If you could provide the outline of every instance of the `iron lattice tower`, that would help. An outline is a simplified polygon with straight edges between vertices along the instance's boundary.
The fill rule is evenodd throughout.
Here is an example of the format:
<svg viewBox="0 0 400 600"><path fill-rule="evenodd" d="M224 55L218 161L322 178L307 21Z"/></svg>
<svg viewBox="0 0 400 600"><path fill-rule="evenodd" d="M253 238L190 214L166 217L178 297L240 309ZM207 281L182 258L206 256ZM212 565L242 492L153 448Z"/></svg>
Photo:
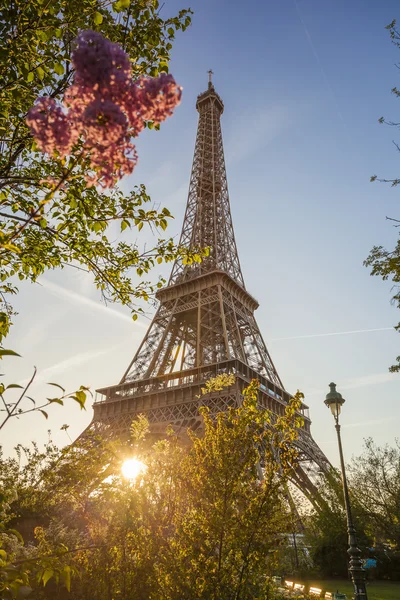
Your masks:
<svg viewBox="0 0 400 600"><path fill-rule="evenodd" d="M140 346L119 384L98 390L102 398L94 403L94 418L89 428L120 436L126 435L133 418L141 413L147 416L154 434L164 434L168 423L183 431L190 427L195 430L202 426L198 411L199 405L207 403L214 413L240 402L242 389L255 377L260 383L259 403L276 414L282 414L290 396L285 390L262 337L254 316L258 303L246 290L238 256L230 209L220 118L224 108L223 102L215 90L210 76L208 89L197 98L196 108L200 112L189 191L180 244L188 249L209 247L209 255L202 262L185 265L180 261L175 262L167 286L157 292L159 307ZM301 412L304 418L304 425L297 443L301 452L301 465L293 476L294 482L310 497L315 497L315 483L321 470L325 471L329 463L311 436L308 407L304 405ZM220 373L234 373L237 382L230 388L200 399L200 387L210 378Z"/></svg>

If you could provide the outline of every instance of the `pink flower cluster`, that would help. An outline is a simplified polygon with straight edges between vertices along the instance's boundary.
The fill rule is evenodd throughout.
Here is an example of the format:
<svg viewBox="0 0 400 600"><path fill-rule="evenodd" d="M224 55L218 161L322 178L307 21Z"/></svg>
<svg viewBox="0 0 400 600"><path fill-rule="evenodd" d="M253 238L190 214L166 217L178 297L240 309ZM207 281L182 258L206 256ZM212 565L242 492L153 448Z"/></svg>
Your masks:
<svg viewBox="0 0 400 600"><path fill-rule="evenodd" d="M61 156L69 155L76 141L81 137L85 154L89 159L91 171L86 177L88 185L98 184L105 188L111 187L124 175L132 173L137 161L135 146L131 142L131 138L137 136L150 119L157 125L171 115L181 99L181 90L171 75L161 74L158 78L143 77L133 82L129 58L118 44L113 44L99 33L88 30L80 33L76 39L72 58L75 71L73 84L65 91L62 108L51 97L40 97L28 113L26 121L40 149L52 155L56 149Z"/></svg>

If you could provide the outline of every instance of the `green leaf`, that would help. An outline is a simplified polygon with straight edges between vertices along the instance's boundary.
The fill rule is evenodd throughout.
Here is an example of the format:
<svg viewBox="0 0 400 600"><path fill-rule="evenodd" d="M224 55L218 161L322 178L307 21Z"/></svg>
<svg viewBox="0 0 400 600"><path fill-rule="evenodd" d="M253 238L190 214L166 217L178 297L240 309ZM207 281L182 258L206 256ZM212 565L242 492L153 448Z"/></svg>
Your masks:
<svg viewBox="0 0 400 600"><path fill-rule="evenodd" d="M58 388L64 393L65 393L65 389L60 385L56 383L48 382L47 385L50 385Z"/></svg>
<svg viewBox="0 0 400 600"><path fill-rule="evenodd" d="M55 63L54 67L54 71L59 75L63 75L65 70L63 65L59 63Z"/></svg>
<svg viewBox="0 0 400 600"><path fill-rule="evenodd" d="M168 35L171 37L173 37L175 33L174 29L171 27L169 27L167 31Z"/></svg>
<svg viewBox="0 0 400 600"><path fill-rule="evenodd" d="M132 316L133 321L136 321L138 318L138 316L135 312Z"/></svg>
<svg viewBox="0 0 400 600"><path fill-rule="evenodd" d="M48 40L48 36L45 31L41 30L37 30L36 33L37 37L43 42L47 42Z"/></svg>
<svg viewBox="0 0 400 600"><path fill-rule="evenodd" d="M19 357L22 356L12 350L4 349L0 349L0 357L7 356L17 356Z"/></svg>
<svg viewBox="0 0 400 600"><path fill-rule="evenodd" d="M11 384L7 386L6 389L23 389L23 386L22 386L18 384Z"/></svg>
<svg viewBox="0 0 400 600"><path fill-rule="evenodd" d="M113 4L113 8L118 12L119 12L125 9L129 8L131 0L119 0Z"/></svg>
<svg viewBox="0 0 400 600"><path fill-rule="evenodd" d="M48 419L48 413L45 411L41 409L38 410L43 414L46 419Z"/></svg>
<svg viewBox="0 0 400 600"><path fill-rule="evenodd" d="M24 542L22 535L17 530L13 529L9 529L8 528L7 533L11 533L13 535L23 544Z"/></svg>
<svg viewBox="0 0 400 600"><path fill-rule="evenodd" d="M42 576L43 585L46 586L47 582L53 577L54 573L53 569L49 568L46 568Z"/></svg>
<svg viewBox="0 0 400 600"><path fill-rule="evenodd" d="M129 221L128 221L124 219L123 221L122 219L121 226L121 231L124 231L129 225L130 227L130 225Z"/></svg>
<svg viewBox="0 0 400 600"><path fill-rule="evenodd" d="M114 11L118 13L122 11L124 9L123 2L124 4L123 0L119 0L116 2L114 2L112 6L113 6Z"/></svg>
<svg viewBox="0 0 400 600"><path fill-rule="evenodd" d="M80 404L81 409L84 409L85 407L86 397L86 393L80 390L79 390L71 397Z"/></svg>
<svg viewBox="0 0 400 600"><path fill-rule="evenodd" d="M47 398L48 402L51 403L56 403L62 405L64 404L62 400L58 398Z"/></svg>
<svg viewBox="0 0 400 600"><path fill-rule="evenodd" d="M45 73L45 72L42 67L38 66L36 69L36 71L38 74L40 80L43 80Z"/></svg>
<svg viewBox="0 0 400 600"><path fill-rule="evenodd" d="M103 21L103 16L100 12L96 11L94 15L94 22L96 25L100 25Z"/></svg>
<svg viewBox="0 0 400 600"><path fill-rule="evenodd" d="M68 565L64 567L63 571L61 571L61 577L65 586L66 587L68 592L70 592L71 582L71 569Z"/></svg>
<svg viewBox="0 0 400 600"><path fill-rule="evenodd" d="M27 76L26 79L28 83L32 82L34 78L34 73L31 71L30 71Z"/></svg>

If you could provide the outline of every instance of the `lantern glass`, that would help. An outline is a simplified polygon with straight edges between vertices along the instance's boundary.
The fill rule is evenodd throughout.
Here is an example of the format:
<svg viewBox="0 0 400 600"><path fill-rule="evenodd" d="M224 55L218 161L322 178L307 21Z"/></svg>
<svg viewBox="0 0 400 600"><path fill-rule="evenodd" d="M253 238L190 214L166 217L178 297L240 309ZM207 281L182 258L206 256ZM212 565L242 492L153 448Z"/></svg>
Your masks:
<svg viewBox="0 0 400 600"><path fill-rule="evenodd" d="M341 404L337 402L335 402L330 404L330 409L334 417L336 418L340 415L341 409Z"/></svg>

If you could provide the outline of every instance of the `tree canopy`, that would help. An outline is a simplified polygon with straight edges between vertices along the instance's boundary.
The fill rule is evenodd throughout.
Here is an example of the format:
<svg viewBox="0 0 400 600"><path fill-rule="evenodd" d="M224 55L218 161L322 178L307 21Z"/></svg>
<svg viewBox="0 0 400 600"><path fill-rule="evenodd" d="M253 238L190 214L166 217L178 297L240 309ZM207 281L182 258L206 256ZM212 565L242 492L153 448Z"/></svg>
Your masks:
<svg viewBox="0 0 400 600"><path fill-rule="evenodd" d="M378 447L371 438L365 439L364 452L359 456L354 458L351 464L351 482L354 494L358 504L362 509L366 521L371 532L375 539L390 543L400 549L400 445L398 439L393 446L386 445Z"/></svg>
<svg viewBox="0 0 400 600"><path fill-rule="evenodd" d="M110 191L86 184L91 159L82 152L82 141L76 143L68 157L62 157L58 151L43 156L26 123L26 116L39 96L45 96L51 101L61 101L74 76L73 59L74 41L79 32L90 29L100 33L127 53L133 79L168 73L168 65L176 32L187 28L191 21L191 10L182 10L175 16L162 18L165 8L156 0L78 0L32 0L16 1L1 0L0 5L0 134L0 297L1 301L0 334L6 335L13 312L10 297L17 292L17 279L35 281L46 270L73 264L91 273L104 298L130 306L136 316L135 300L147 299L156 287L147 280L133 286L129 273L145 276L156 263L175 259L179 251L172 239L164 238L163 233L171 216L167 208L145 207L151 202L144 185L136 184L130 193L125 194L117 187ZM144 250L126 236L116 241L109 236L116 222L121 232L130 228L138 231L147 223L161 233L154 247ZM147 120L144 125L152 129L155 122Z"/></svg>
<svg viewBox="0 0 400 600"><path fill-rule="evenodd" d="M394 292L392 299L393 303L400 309L400 238L393 249L387 249L382 246L374 246L366 260L364 261L364 265L371 268L371 275L379 276L384 280L392 280ZM398 48L400 48L400 32L396 25L396 20L394 20L385 28L389 31L392 42ZM400 178L396 176L390 179L384 178L379 178L375 175L371 177L371 181L379 181L389 183L394 187L400 184ZM390 367L390 372L400 372L400 354L396 359L396 364ZM383 116L379 120L380 123L385 123L391 126L400 127L399 121L387 121ZM399 227L400 220L392 216L388 219L397 227ZM400 98L400 91L396 86L392 88L392 92L396 97ZM400 333L400 323L394 328ZM399 146L395 144L398 151L400 150Z"/></svg>
<svg viewBox="0 0 400 600"><path fill-rule="evenodd" d="M1 537L9 565L23 569L27 579L14 583L3 563L3 590L21 585L32 588L31 598L63 597L62 587L70 588L70 600L118 598L168 599L199 598L239 599L265 597L277 564L279 549L284 544L291 519L285 491L287 478L297 459L294 443L301 425L297 412L301 399L298 395L288 406L285 414L274 421L268 411L257 408L257 382L253 382L245 392L243 404L214 417L203 407L204 435L190 433L191 445L183 445L172 428L168 429L166 439L153 442L146 421L142 416L132 424L132 436L129 442L108 442L98 437L90 437L60 451L49 442L44 451L19 447L17 458L0 460L0 487L3 494L7 490L2 506L9 532ZM133 481L121 477L121 464L133 456L146 466ZM15 531L22 531L27 542L22 546ZM260 480L260 464L264 476Z"/></svg>

